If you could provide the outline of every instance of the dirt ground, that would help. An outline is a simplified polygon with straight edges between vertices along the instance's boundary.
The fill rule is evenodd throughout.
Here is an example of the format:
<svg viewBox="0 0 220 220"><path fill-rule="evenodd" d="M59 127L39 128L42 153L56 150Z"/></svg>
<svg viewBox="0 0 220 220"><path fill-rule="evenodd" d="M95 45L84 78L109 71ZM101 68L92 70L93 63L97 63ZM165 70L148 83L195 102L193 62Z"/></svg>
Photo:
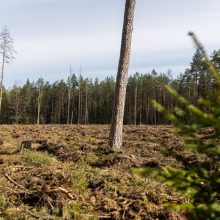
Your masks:
<svg viewBox="0 0 220 220"><path fill-rule="evenodd" d="M168 204L179 204L185 199L155 176L145 174L139 175L135 170L142 167L153 168L160 168L165 166L184 167L191 163L197 163L194 157L189 153L181 151L181 140L173 134L174 127L166 126L124 126L123 152L115 153L108 149L108 139L109 127L104 125L76 126L48 125L37 126L1 125L0 131L0 219L148 219L186 219L183 214L163 208Z"/></svg>

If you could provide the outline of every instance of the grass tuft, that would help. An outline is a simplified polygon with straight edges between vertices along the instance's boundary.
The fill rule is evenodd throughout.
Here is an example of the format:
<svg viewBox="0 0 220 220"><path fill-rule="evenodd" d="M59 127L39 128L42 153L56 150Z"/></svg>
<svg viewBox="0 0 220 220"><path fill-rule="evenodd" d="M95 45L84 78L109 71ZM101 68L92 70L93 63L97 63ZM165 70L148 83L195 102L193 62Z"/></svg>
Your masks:
<svg viewBox="0 0 220 220"><path fill-rule="evenodd" d="M21 157L23 161L29 164L34 165L45 165L50 166L55 164L59 162L58 161L57 159L46 152L40 152L32 150L25 150L22 155Z"/></svg>

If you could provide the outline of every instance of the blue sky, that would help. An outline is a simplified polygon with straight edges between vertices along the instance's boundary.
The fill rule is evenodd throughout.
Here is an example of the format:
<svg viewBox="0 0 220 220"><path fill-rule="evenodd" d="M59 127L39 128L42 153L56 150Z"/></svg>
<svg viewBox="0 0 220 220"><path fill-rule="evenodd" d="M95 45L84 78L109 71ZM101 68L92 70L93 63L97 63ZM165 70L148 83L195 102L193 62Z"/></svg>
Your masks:
<svg viewBox="0 0 220 220"><path fill-rule="evenodd" d="M109 75L116 76L119 55L124 8L125 0L6 0L0 0L1 15L0 24L1 28L5 25L9 28L14 39L14 44L17 51L16 59L13 63L6 66L5 79L4 81L6 86L12 86L13 83L22 84L28 78L35 80L40 77L50 81L55 81L62 78L67 79L70 63L77 74L81 65L83 68L83 74L85 77L98 78L102 79ZM220 42L219 38L220 34L220 13L219 15L220 4L220 0L186 0L182 1L178 0L137 0L137 4L134 27L130 73L141 72L149 72L154 68L161 72L165 72L170 68L174 76L181 72L188 66L194 52L194 48L190 38L186 35L190 29L195 32L203 43L209 53L213 50L220 48Z"/></svg>

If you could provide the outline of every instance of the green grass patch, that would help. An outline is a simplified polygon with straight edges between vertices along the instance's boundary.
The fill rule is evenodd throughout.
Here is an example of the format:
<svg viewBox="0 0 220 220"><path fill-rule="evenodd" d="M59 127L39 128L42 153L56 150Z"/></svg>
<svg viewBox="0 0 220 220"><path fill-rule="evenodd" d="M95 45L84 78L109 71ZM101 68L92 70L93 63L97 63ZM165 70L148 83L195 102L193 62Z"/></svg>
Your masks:
<svg viewBox="0 0 220 220"><path fill-rule="evenodd" d="M25 162L29 164L36 165L46 165L48 166L53 165L59 162L55 157L51 155L46 152L40 152L32 150L25 150L22 154L21 159Z"/></svg>

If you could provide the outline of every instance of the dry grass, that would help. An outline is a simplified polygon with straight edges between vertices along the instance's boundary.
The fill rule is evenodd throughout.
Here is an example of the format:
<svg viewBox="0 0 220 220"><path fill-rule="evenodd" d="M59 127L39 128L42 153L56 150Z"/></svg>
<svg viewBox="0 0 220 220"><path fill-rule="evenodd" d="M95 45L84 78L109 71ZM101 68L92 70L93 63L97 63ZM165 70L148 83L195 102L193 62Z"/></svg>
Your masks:
<svg viewBox="0 0 220 220"><path fill-rule="evenodd" d="M183 199L156 177L136 175L131 169L139 167L159 168L168 165L176 167L181 167L185 165L168 152L174 151L180 152L180 141L173 135L169 126L125 126L123 147L124 153L116 154L107 149L108 126L1 126L0 131L3 143L0 150L0 170L1 174L0 181L0 216L5 219L112 219L184 219L181 214L164 210L164 205L174 203L180 203ZM31 141L31 148L20 152L16 151L23 141Z"/></svg>

